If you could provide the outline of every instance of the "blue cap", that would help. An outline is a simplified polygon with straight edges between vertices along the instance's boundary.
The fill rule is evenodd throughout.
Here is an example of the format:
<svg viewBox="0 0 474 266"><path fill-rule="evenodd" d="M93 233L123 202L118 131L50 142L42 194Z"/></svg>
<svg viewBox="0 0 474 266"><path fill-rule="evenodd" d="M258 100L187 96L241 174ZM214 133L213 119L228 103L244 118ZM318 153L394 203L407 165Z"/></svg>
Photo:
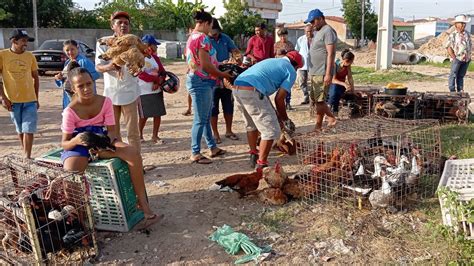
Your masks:
<svg viewBox="0 0 474 266"><path fill-rule="evenodd" d="M314 9L309 12L308 17L304 22L305 23L309 23L313 21L315 19L323 16L324 14L318 9Z"/></svg>
<svg viewBox="0 0 474 266"><path fill-rule="evenodd" d="M153 45L158 45L156 46L160 45L160 42L155 39L153 35L148 34L144 36L143 36L141 40L142 40L143 43L145 43Z"/></svg>

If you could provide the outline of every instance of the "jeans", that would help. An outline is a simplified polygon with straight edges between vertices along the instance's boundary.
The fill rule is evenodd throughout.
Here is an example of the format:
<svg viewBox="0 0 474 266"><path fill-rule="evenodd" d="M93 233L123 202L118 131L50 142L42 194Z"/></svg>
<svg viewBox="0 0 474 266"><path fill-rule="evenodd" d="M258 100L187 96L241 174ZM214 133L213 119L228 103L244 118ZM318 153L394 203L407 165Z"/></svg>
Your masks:
<svg viewBox="0 0 474 266"><path fill-rule="evenodd" d="M308 83L308 70L299 70L297 71L298 75L298 85L299 87L302 91L304 95L304 101L309 100Z"/></svg>
<svg viewBox="0 0 474 266"><path fill-rule="evenodd" d="M470 61L464 62L457 59L453 59L451 66L451 71L448 80L449 88L450 92L455 92L456 88L455 83L457 84L457 91L460 92L463 90L464 77L468 68Z"/></svg>
<svg viewBox="0 0 474 266"><path fill-rule="evenodd" d="M328 102L331 107L331 111L334 113L337 113L339 109L339 104L340 100L346 89L344 88L346 87L336 84L331 84L329 90Z"/></svg>
<svg viewBox="0 0 474 266"><path fill-rule="evenodd" d="M287 92L287 94L285 98L286 105L290 105L291 99L291 91L289 92Z"/></svg>
<svg viewBox="0 0 474 266"><path fill-rule="evenodd" d="M191 133L191 144L192 154L195 155L200 154L201 148L201 141L203 134L209 150L215 148L216 144L212 134L210 122L211 112L213 101L213 88L216 82L213 80L207 79L203 79L194 74L191 73L187 75L186 82L186 87L192 99L192 106L194 115Z"/></svg>

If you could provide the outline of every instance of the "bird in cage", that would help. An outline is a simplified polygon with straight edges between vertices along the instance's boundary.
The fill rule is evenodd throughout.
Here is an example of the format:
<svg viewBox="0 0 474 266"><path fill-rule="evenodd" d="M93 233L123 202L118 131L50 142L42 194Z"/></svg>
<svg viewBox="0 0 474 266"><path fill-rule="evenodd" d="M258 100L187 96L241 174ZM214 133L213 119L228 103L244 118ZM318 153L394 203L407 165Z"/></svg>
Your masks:
<svg viewBox="0 0 474 266"><path fill-rule="evenodd" d="M383 170L383 166L385 166L390 165L385 157L380 155L376 155L374 159L374 171L372 175L372 178L378 178L383 176L381 175L385 175L384 171Z"/></svg>
<svg viewBox="0 0 474 266"><path fill-rule="evenodd" d="M279 161L277 161L273 167L267 167L263 169L263 175L264 179L268 184L270 187L275 188L282 188L285 183L288 179L287 175L284 171Z"/></svg>
<svg viewBox="0 0 474 266"><path fill-rule="evenodd" d="M259 181L263 178L262 169L258 168L257 171L247 174L237 174L229 176L224 179L214 183L222 187L220 188L228 187L240 194L240 197L244 197L250 192L257 190L259 185Z"/></svg>
<svg viewBox="0 0 474 266"><path fill-rule="evenodd" d="M380 189L372 191L372 192L369 196L369 201L371 204L373 208L385 208L389 206L393 200L392 189L389 183L385 178L385 176L381 176L382 181L382 185Z"/></svg>
<svg viewBox="0 0 474 266"><path fill-rule="evenodd" d="M456 109L455 116L456 116L458 120L458 124L463 124L467 122L467 118L468 112L466 105L464 101L458 101L457 105L458 109L457 111Z"/></svg>
<svg viewBox="0 0 474 266"><path fill-rule="evenodd" d="M394 118L397 113L401 111L400 110L393 102L390 101L383 104L383 110L388 116L388 118Z"/></svg>

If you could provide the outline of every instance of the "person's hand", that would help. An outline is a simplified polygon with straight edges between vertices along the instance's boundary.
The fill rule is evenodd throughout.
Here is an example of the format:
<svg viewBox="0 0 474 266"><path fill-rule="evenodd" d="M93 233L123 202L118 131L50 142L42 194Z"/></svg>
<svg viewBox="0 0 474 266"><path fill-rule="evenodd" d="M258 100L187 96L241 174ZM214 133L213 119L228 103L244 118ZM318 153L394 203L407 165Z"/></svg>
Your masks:
<svg viewBox="0 0 474 266"><path fill-rule="evenodd" d="M6 98L3 98L2 101L2 105L7 111L11 112L12 110L12 105L11 101Z"/></svg>
<svg viewBox="0 0 474 266"><path fill-rule="evenodd" d="M332 75L325 75L324 78L323 82L324 86L329 86L331 84L332 80Z"/></svg>
<svg viewBox="0 0 474 266"><path fill-rule="evenodd" d="M107 71L118 71L122 68L121 67L117 65L112 62L110 63L105 66Z"/></svg>
<svg viewBox="0 0 474 266"><path fill-rule="evenodd" d="M88 146L87 145L87 143L83 141L82 137L84 134L85 133L80 133L78 134L73 138L70 140L76 145Z"/></svg>
<svg viewBox="0 0 474 266"><path fill-rule="evenodd" d="M55 80L62 80L64 78L62 74L62 72L60 72L54 76Z"/></svg>
<svg viewBox="0 0 474 266"><path fill-rule="evenodd" d="M222 73L221 77L227 79L232 79L234 77L230 72L230 70L228 70L224 72L220 72Z"/></svg>
<svg viewBox="0 0 474 266"><path fill-rule="evenodd" d="M348 83L345 83L344 87L346 88L346 91L352 91L353 90L352 86Z"/></svg>
<svg viewBox="0 0 474 266"><path fill-rule="evenodd" d="M152 87L152 91L155 91L159 89L160 88L160 84L156 82L154 82Z"/></svg>
<svg viewBox="0 0 474 266"><path fill-rule="evenodd" d="M40 105L39 101L36 102L37 106L37 111L40 107Z"/></svg>

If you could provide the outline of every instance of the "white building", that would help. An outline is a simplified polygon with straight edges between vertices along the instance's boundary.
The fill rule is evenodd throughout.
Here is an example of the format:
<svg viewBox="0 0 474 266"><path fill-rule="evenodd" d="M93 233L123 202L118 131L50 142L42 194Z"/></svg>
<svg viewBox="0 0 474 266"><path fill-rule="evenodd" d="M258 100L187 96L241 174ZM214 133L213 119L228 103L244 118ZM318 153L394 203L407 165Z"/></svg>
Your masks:
<svg viewBox="0 0 474 266"><path fill-rule="evenodd" d="M422 19L410 21L408 22L414 25L415 25L414 38L416 40L421 39L432 36L437 36L451 27L449 26L451 26L447 20L443 20L438 18L428 18L426 19Z"/></svg>

